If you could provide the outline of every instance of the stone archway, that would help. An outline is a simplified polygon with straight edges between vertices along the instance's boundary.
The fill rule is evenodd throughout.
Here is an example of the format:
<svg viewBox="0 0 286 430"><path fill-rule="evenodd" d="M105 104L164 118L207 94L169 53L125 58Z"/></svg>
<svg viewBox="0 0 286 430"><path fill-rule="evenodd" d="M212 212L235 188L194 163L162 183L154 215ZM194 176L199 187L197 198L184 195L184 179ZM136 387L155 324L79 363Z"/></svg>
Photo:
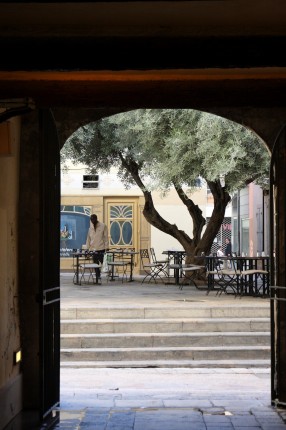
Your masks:
<svg viewBox="0 0 286 430"><path fill-rule="evenodd" d="M148 83L144 86L142 82L139 95L135 85L131 86L134 91L130 100L125 98L124 85L118 84L115 72L113 89L122 94L116 96L116 107L112 106L112 93L108 95L103 107L75 106L76 94L73 95L73 101L70 106L58 107L56 101L60 95L53 94L51 101L55 103L52 109L57 128L61 147L65 140L75 129L84 124L108 115L138 107L145 107L148 102L149 98L145 99L142 93L150 89ZM232 100L231 106L223 106L222 101L218 107L215 98L220 96L216 89L211 99L203 99L193 104L199 105L201 109L226 117L251 128L260 135L271 149L276 136L286 116L286 108L274 106L274 101L263 107L257 107L255 102L253 107L246 106L242 107L236 99ZM29 191L34 190L35 182L35 176L29 175L33 169L33 161L37 166L35 173L38 168L38 161L35 157L39 137L36 124L33 120L33 116L37 116L37 110L22 117L22 145L29 154L29 169L25 175L24 185ZM166 88L165 82L160 88L159 79L153 96L152 105L156 107L164 106L168 97L171 98L176 89L176 81L171 91ZM181 107L192 107L192 101L189 97L190 83L186 82L180 89L176 100L169 103L169 107L180 107L179 97L182 96ZM38 98L38 103L45 103L45 93L50 89L49 85L44 91L44 95L41 102L41 90L39 85L36 90L31 82L31 90ZM285 199L284 184L282 175L278 186L278 190ZM30 213L30 201L27 200L20 209ZM38 224L38 219L28 219L27 222L29 226ZM36 292L39 286L32 278L33 287ZM37 193L33 195L38 204L41 197ZM85 96L88 100L88 83L86 83ZM37 234L28 240L34 241L38 239ZM34 381L35 387L34 395L38 382L37 377ZM126 82L126 92L130 91L130 86ZM286 358L281 357L281 369ZM285 254L280 257L281 262L285 261ZM282 206L281 219L285 219ZM41 265L40 260L36 262L39 269ZM281 273L283 273L283 265L281 265ZM25 278L25 282L29 283L29 279ZM101 88L101 97L104 88ZM281 167L281 176L284 171ZM109 86L106 92L110 92ZM281 282L285 279L281 276ZM94 98L97 93L95 89ZM23 165L24 170L27 165ZM30 325L33 326L33 320ZM163 91L167 91L167 95Z"/></svg>
<svg viewBox="0 0 286 430"><path fill-rule="evenodd" d="M36 109L52 107L61 145L71 131L87 119L87 109L91 114L89 121L112 112L146 107L195 108L219 114L250 127L272 148L276 136L285 119L285 101L286 75L284 51L286 42L285 23L285 6L281 0L275 9L271 0L246 2L223 2L215 0L202 2L182 1L170 2L150 1L132 2L128 1L116 2L17 2L16 12L14 2L0 4L1 53L3 60L0 73L0 99L30 98L35 102ZM28 125L24 115L21 145L29 159L28 164L21 166L31 170L24 173L22 185L28 190L27 199L20 208L31 218L24 220L28 228L27 239L39 242L39 236L29 237L42 220L32 216L29 203L39 205L41 198L36 191L38 167L37 153L39 136L35 124ZM280 232L284 242L279 250L279 283L285 284L285 181L284 176L285 150L276 161L280 177L276 182L275 198L279 199ZM39 382L36 375L32 380L32 391L36 398ZM13 376L4 374L5 394ZM37 280L32 275L30 280L33 290L37 292ZM285 353L281 358L281 368L285 367L286 359ZM36 268L42 264L36 254ZM7 367L3 358L3 369ZM18 215L21 222L22 210ZM19 283L23 282L20 272ZM37 307L36 300L32 307Z"/></svg>
<svg viewBox="0 0 286 430"><path fill-rule="evenodd" d="M236 121L250 128L264 138L270 151L272 149L277 133L285 121L286 110L278 108L274 109L258 108L249 108L245 109L233 107L234 108L208 108L209 112L215 113ZM63 140L69 136L76 128L82 125L101 118L108 115L112 115L120 110L115 109L98 111L94 111L91 109L81 109L77 110L69 109L60 109L56 108L54 112L57 119L60 133ZM279 378L279 370L277 373L277 368L282 371L283 366L275 366L275 379ZM281 263L284 257L281 255L282 249L275 253L279 253ZM278 403L283 404L283 391ZM280 187L282 186L283 179L279 177ZM283 163L279 160L279 169L283 170L281 167ZM277 390L275 390L275 399L277 396ZM283 264L281 264L281 269L283 273ZM284 279L282 274L279 279L283 279ZM273 398L273 403L278 401ZM272 346L274 349L274 342ZM271 376L274 378L274 374ZM281 359L281 354L279 358Z"/></svg>

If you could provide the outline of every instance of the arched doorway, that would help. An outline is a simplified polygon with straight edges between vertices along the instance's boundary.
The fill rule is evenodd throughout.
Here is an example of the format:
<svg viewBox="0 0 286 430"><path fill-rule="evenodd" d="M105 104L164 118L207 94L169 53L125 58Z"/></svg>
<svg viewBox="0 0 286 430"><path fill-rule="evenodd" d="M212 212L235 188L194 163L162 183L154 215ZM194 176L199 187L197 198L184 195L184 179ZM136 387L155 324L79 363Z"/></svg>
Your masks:
<svg viewBox="0 0 286 430"><path fill-rule="evenodd" d="M43 172L46 172L46 170L54 171L54 168L50 167L54 164L54 158L44 157L35 158L33 151L31 155L31 148L34 144L34 148L38 148L38 139L42 134L42 130L39 131L39 134L35 140L31 143L31 132L33 132L35 124L36 126L39 119L37 113L33 113L30 118L23 118L23 126L24 136L23 141L24 143L26 138L29 142L27 146L23 143L24 146L23 151L22 167L29 165L29 169L35 162L39 168L44 166ZM29 284L30 279L26 269L28 266L26 258L29 258L27 253L26 257L23 255L22 277L24 275L25 282L26 286ZM27 212L25 215L26 222L30 225L31 224L30 211L30 207L26 205L25 200L27 200L25 193L22 193L23 203L22 208L26 208ZM40 194L35 195L35 203L38 207L37 211L39 212L41 208L41 201L48 201L44 197L43 190L38 193ZM35 288L34 292L38 294L38 288L43 292L45 283L39 279L35 280L33 278L33 283ZM31 186L31 182L35 183L32 177L26 184L25 182L21 190L24 191L26 186L26 192L30 193ZM31 223L35 226L35 235L33 238L36 236L42 237L43 230L37 232L38 224L35 220ZM44 244L45 251L49 253L55 244L55 242L50 244L46 241ZM42 273L43 267L43 260L39 257L37 271L38 269L38 274ZM30 318L30 322L28 328L29 333L32 327L36 321ZM66 126L65 120L64 122L63 120L58 128L60 135L61 127L65 128ZM46 142L40 138L40 139L44 144L47 151L47 148L51 149L51 146ZM44 222L39 225L44 225L45 216L44 211L41 216L42 222ZM39 338L34 339L36 345L41 337L39 334ZM33 246L33 253L35 253L35 248L32 239L31 246ZM26 149L28 152L28 159L24 156ZM57 381L55 377L54 382L55 383L54 388L56 389L57 385ZM38 369L40 374L42 370L41 365ZM59 214L59 206L55 211ZM24 235L23 240L27 241L26 235L25 237ZM29 206L31 203L31 199L29 199ZM51 209L49 206L48 213ZM54 150L56 155L57 150ZM281 153L279 158L281 160ZM44 163L41 165L40 161ZM24 310L27 312L28 308ZM28 367L29 369L30 364L29 362ZM56 208L56 202L54 207ZM40 257L40 251L38 256ZM53 254L55 257L56 253ZM51 259L48 261L52 261Z"/></svg>
<svg viewBox="0 0 286 430"><path fill-rule="evenodd" d="M0 76L0 100L30 97L37 109L52 108L61 147L71 129L77 128L88 117L88 122L99 118L108 111L113 113L138 107L187 107L210 111L250 126L268 143L270 149L286 116L285 101L286 78L285 59L281 52L285 52L285 11L283 5L274 9L272 2L228 2L169 2L162 14L162 1L123 2L33 2L15 4L0 5L1 12L2 62ZM42 300L44 263L41 256L49 255L49 251L39 252L44 230L44 216L40 216L44 194L40 187L40 160L39 149L44 141L39 130L39 110L22 117L19 228L21 262L19 274L19 288L25 300L22 306L22 318L29 322L24 331L25 348L30 355L23 357L24 388L25 408L42 409L42 370L38 363L39 343L39 300ZM279 285L285 285L285 148L283 144L274 159L276 167L274 200L279 208L279 228L280 246L276 253ZM280 351L277 378L283 378L286 358L284 345ZM6 394L13 375L4 373L4 394ZM278 396L279 402L285 402L284 390L282 396L273 392L273 401ZM3 360L3 368L7 368L5 360L13 361L10 356ZM286 312L282 300L280 316ZM48 170L47 157L42 160ZM285 336L281 331L282 344ZM33 270L27 270L32 264Z"/></svg>
<svg viewBox="0 0 286 430"><path fill-rule="evenodd" d="M43 411L42 406L42 370L41 363L37 361L39 347L42 338L35 327L39 327L39 299L43 298L44 283L42 279L44 268L40 246L44 233L43 198L46 203L43 192L40 171L50 170L54 172L53 157L49 158L51 147L42 135L43 131L39 125L42 113L40 106L51 103L53 120L55 125L60 148L64 143L66 137L83 123L92 121L110 113L127 110L136 106L145 107L149 102L154 106L190 106L193 102L189 95L193 92L200 94L201 89L204 97L196 99L196 104L206 110L237 121L251 127L268 143L270 150L278 131L285 120L285 108L274 107L277 100L273 100L271 93L273 89L279 87L279 80L273 74L273 87L268 87L266 107L258 107L259 99L253 99L253 107L242 108L242 99L236 97L236 92L242 88L246 91L249 87L249 83L244 87L245 76L238 82L235 78L228 100L229 105L225 107L215 105L221 94L231 84L213 82L211 72L208 83L207 72L204 71L205 80L203 86L191 72L187 78L182 80L182 72L172 73L161 80L161 71L155 74L123 74L114 72L109 77L113 83L112 87L105 83L106 76L101 74L84 83L77 74L73 75L74 80L72 86L74 92L70 101L70 88L60 86L66 97L65 101L60 101L63 94L54 92L55 84L70 78L70 75L53 76L45 77L39 74L35 82L28 72L24 79L18 75L9 74L8 84L5 76L0 82L7 84L2 94L22 92L22 86L28 84L32 95L37 97L39 108L23 116L21 125L20 188L21 201L20 206L21 231L19 244L21 249L29 249L29 252L21 253L21 258L19 282L21 293L24 298L26 291L31 299L26 301L22 307L22 318L29 323L21 327L24 335L26 347L29 353L23 363L25 407ZM285 151L281 150L277 156L279 179L276 189L275 197L280 199L279 216L282 223L280 227L284 233L285 207L283 164L285 160ZM278 268L281 283L285 283L285 252L281 246L278 251L280 255ZM76 101L84 89L84 104L89 104L89 107L75 107ZM93 107L97 98L99 104L103 103L104 107ZM43 145L46 145L47 155L42 157ZM71 107L56 107L61 103L69 105L71 100ZM227 73L222 73L220 78L223 82ZM32 255L33 271L29 269ZM281 355L281 370L285 358ZM251 97L244 101L251 104ZM254 91L260 92L260 84ZM130 99L126 100L126 93L130 95ZM29 354L33 356L33 360L29 361ZM51 250L45 249L47 256ZM177 97L171 99L175 92ZM281 397L279 402L285 401ZM207 81L209 86L204 87Z"/></svg>

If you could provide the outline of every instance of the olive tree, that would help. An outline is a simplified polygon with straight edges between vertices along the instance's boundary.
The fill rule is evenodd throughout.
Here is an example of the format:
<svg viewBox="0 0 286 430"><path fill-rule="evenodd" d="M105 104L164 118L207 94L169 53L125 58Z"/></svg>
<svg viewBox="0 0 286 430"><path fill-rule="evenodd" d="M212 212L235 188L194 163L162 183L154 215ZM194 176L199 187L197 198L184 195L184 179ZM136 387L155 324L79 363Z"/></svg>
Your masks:
<svg viewBox="0 0 286 430"><path fill-rule="evenodd" d="M86 165L92 174L99 171L108 172L112 166L118 167L118 175L126 188L135 183L142 191L145 201L143 213L147 221L153 226L177 239L190 257L187 261L192 261L193 256L208 253L224 219L225 211L233 192L252 182L267 184L270 157L261 139L249 129L223 118L191 109L140 109L111 116L89 124L81 128L69 138L62 152L63 161L68 158ZM193 229L191 233L179 229L176 224L170 223L159 214L153 202L152 191L159 190L165 195L171 188L175 189L180 199L185 206L192 220ZM214 205L211 217L207 225L201 209L194 203L192 196L198 178L206 182L213 196Z"/></svg>

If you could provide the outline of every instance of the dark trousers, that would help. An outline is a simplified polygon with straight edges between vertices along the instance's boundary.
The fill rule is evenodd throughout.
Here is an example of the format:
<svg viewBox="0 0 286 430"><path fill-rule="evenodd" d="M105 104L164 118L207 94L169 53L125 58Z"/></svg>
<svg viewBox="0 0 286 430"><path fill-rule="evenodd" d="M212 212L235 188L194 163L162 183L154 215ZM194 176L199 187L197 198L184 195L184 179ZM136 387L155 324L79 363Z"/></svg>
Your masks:
<svg viewBox="0 0 286 430"><path fill-rule="evenodd" d="M98 251L94 251L93 254L93 262L96 264L102 264L103 262L105 251L106 250L100 250ZM100 269L96 269L95 274L96 272L96 277L97 279L100 278Z"/></svg>

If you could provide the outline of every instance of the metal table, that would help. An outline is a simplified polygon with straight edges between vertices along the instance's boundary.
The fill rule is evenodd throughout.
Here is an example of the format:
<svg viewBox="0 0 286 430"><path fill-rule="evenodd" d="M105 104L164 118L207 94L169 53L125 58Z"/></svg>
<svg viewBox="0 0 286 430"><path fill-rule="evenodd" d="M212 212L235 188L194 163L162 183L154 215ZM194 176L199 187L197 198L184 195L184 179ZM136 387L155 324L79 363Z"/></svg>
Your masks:
<svg viewBox="0 0 286 430"><path fill-rule="evenodd" d="M130 265L130 273L129 277L128 282L130 282L134 281L133 277L134 257L134 256L139 254L139 252L128 250L109 250L108 253L113 255L113 263L116 263L116 259L117 257L121 258L121 263L126 261L127 258L128 260L127 264ZM114 271L114 264L110 265L112 266L110 279L111 281L115 280Z"/></svg>
<svg viewBox="0 0 286 430"><path fill-rule="evenodd" d="M175 284L178 285L180 284L179 280L180 278L181 268L186 256L186 251L184 250L166 250L161 253L168 256L168 269L170 268L174 270L174 274ZM173 264L169 265L171 260L173 260Z"/></svg>

